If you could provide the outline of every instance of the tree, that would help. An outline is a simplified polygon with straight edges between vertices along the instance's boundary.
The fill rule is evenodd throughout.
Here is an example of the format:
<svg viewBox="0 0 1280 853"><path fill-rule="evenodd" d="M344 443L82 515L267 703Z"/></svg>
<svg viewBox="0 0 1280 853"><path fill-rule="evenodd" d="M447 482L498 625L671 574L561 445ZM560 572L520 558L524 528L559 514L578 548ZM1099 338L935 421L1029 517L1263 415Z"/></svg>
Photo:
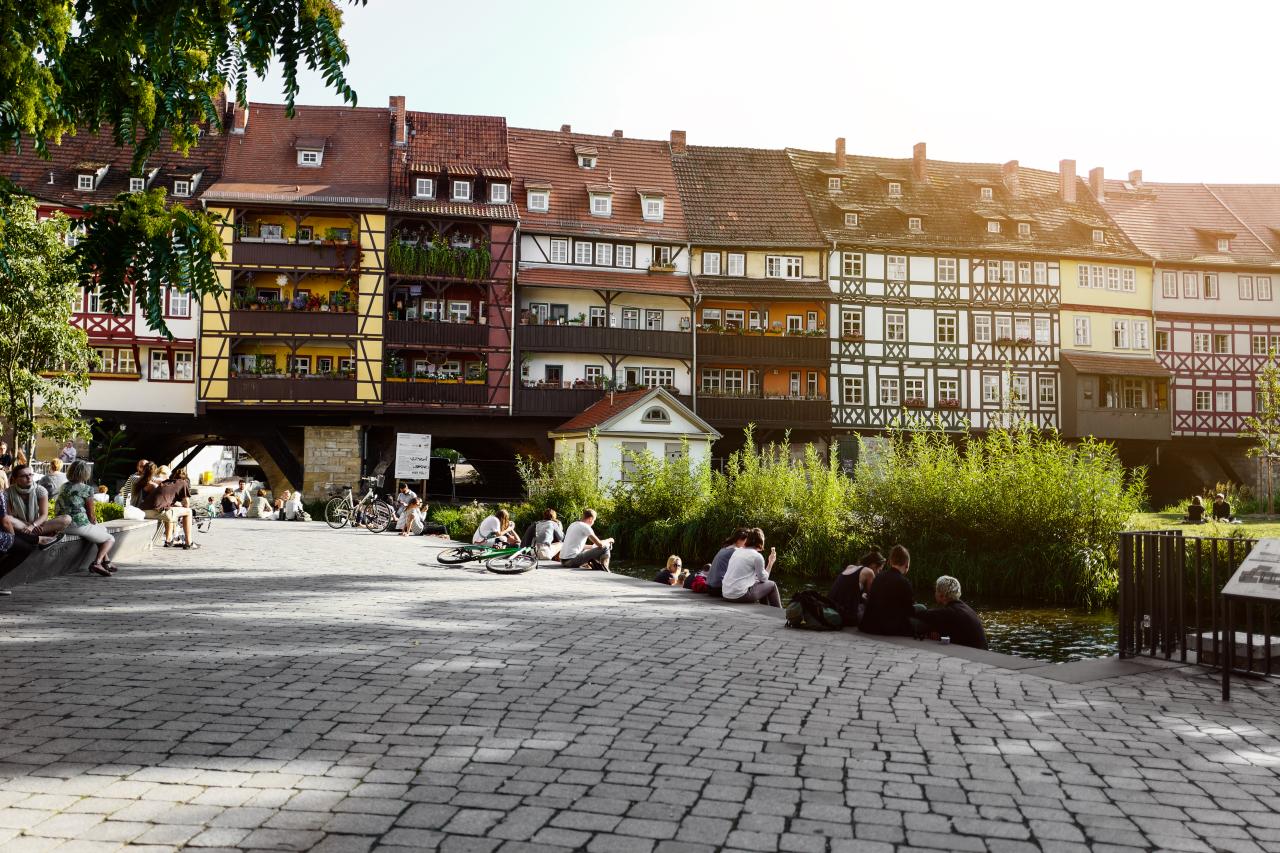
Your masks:
<svg viewBox="0 0 1280 853"><path fill-rule="evenodd" d="M82 424L78 408L79 396L88 385L88 371L94 356L84 331L71 325L72 306L79 296L79 274L65 240L69 222L63 215L44 220L37 219L35 202L28 197L12 196L0 208L0 244L4 249L9 270L0 276L0 418L12 447L31 442L38 426L35 409L39 408L39 429L45 435L59 440L72 436Z"/></svg>
<svg viewBox="0 0 1280 853"><path fill-rule="evenodd" d="M1280 371L1275 350L1271 350L1267 360L1257 378L1256 408L1257 414L1246 417L1240 437L1252 439L1253 444L1247 452L1249 456L1259 457L1262 462L1268 514L1274 514L1275 500L1273 481L1274 465L1280 454Z"/></svg>
<svg viewBox="0 0 1280 853"><path fill-rule="evenodd" d="M282 65L286 108L293 116L299 66L321 70L327 84L354 106L356 98L343 73L349 57L339 34L343 15L333 0L121 0L0 0L0 152L29 146L42 155L65 134L109 127L117 144L134 150L134 170L139 170L168 133L176 150L188 151L198 140L202 122L221 123L214 100L227 87L245 104L249 74L263 76L274 60ZM219 289L206 243L214 227L207 214L148 202L144 216L123 203L93 211L75 259L86 281L99 270L109 305L119 312L129 304L114 297L128 290L123 272L140 270L135 295L155 327L164 330L161 281L196 295ZM7 250L0 245L0 274L9 262ZM167 251L182 261L169 264L163 257ZM348 0L354 5L364 6L368 0ZM163 276L154 274L157 260Z"/></svg>

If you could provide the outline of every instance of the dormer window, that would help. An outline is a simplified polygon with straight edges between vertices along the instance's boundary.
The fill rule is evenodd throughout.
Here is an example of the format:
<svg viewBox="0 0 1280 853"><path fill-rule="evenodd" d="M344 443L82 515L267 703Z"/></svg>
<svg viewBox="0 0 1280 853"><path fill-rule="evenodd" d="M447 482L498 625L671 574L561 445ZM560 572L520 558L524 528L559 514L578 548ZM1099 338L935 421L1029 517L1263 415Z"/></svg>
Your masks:
<svg viewBox="0 0 1280 853"><path fill-rule="evenodd" d="M297 153L297 165L305 167L318 167L322 165L323 151L316 149L299 149Z"/></svg>
<svg viewBox="0 0 1280 853"><path fill-rule="evenodd" d="M453 180L451 198L454 201L470 201L472 197L472 185L470 181L462 180Z"/></svg>
<svg viewBox="0 0 1280 853"><path fill-rule="evenodd" d="M1001 231L1001 225L999 221L995 220L987 220L987 232L991 234L999 234Z"/></svg>
<svg viewBox="0 0 1280 853"><path fill-rule="evenodd" d="M671 419L667 411L663 408L655 406L646 410L642 417L643 421L649 423L670 423Z"/></svg>
<svg viewBox="0 0 1280 853"><path fill-rule="evenodd" d="M415 182L415 198L434 198L435 193L434 186L434 180L429 178L417 178Z"/></svg>
<svg viewBox="0 0 1280 853"><path fill-rule="evenodd" d="M920 217L908 217L908 229L912 232L918 232L922 231L922 221Z"/></svg>
<svg viewBox="0 0 1280 853"><path fill-rule="evenodd" d="M609 193L590 193L590 211L592 215L606 217L611 216L612 208L612 195Z"/></svg>
<svg viewBox="0 0 1280 853"><path fill-rule="evenodd" d="M135 193L142 192L145 188L145 179L141 177L129 177L129 193Z"/></svg>
<svg viewBox="0 0 1280 853"><path fill-rule="evenodd" d="M596 166L597 159L594 155L582 154L578 154L578 164L580 168L587 169L594 169Z"/></svg>
<svg viewBox="0 0 1280 853"><path fill-rule="evenodd" d="M642 206L643 218L648 221L662 221L664 217L664 198L660 196L644 195L642 198Z"/></svg>
<svg viewBox="0 0 1280 853"><path fill-rule="evenodd" d="M1230 253L1230 240L1227 238L1218 238L1217 243L1217 251L1221 253Z"/></svg>
<svg viewBox="0 0 1280 853"><path fill-rule="evenodd" d="M1092 240L1094 243L1101 244L1106 242L1105 233L1103 229L1092 229Z"/></svg>
<svg viewBox="0 0 1280 853"><path fill-rule="evenodd" d="M489 188L490 194L490 203L497 204L504 204L508 202L510 197L509 185L505 183L492 183Z"/></svg>
<svg viewBox="0 0 1280 853"><path fill-rule="evenodd" d="M840 191L842 184L841 178L837 176L832 176L827 178L827 187L829 191Z"/></svg>
<svg viewBox="0 0 1280 853"><path fill-rule="evenodd" d="M993 188L989 187L981 187L980 192L980 198L984 201L989 201L993 200L994 196Z"/></svg>
<svg viewBox="0 0 1280 853"><path fill-rule="evenodd" d="M532 212L547 212L549 209L549 200L550 192L547 190L530 190L527 194L527 209Z"/></svg>
<svg viewBox="0 0 1280 853"><path fill-rule="evenodd" d="M857 213L853 212L846 212L844 215L844 225L847 227L858 227L859 223L859 217Z"/></svg>
<svg viewBox="0 0 1280 853"><path fill-rule="evenodd" d="M1022 222L1018 224L1018 233L1020 237L1027 237L1031 236L1031 227L1030 223Z"/></svg>
<svg viewBox="0 0 1280 853"><path fill-rule="evenodd" d="M888 195L892 197L902 196L902 186L900 182L888 182Z"/></svg>
<svg viewBox="0 0 1280 853"><path fill-rule="evenodd" d="M173 183L173 195L176 197L189 197L191 194L191 180L175 180Z"/></svg>
<svg viewBox="0 0 1280 853"><path fill-rule="evenodd" d="M95 176L91 174L80 174L77 178L77 190L86 191L92 191L95 187Z"/></svg>

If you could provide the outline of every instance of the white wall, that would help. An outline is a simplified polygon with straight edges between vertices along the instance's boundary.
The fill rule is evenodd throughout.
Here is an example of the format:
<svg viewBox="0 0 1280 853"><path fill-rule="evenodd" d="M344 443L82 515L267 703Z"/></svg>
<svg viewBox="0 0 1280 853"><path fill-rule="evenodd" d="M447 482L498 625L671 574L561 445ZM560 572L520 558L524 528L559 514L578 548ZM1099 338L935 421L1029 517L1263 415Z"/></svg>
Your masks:
<svg viewBox="0 0 1280 853"><path fill-rule="evenodd" d="M571 264L563 265L549 263L551 235L525 233L521 236L519 260L521 265L529 264L579 270L596 269L605 269L621 272L627 272L628 268L614 266L604 267ZM601 235L593 241L630 245L634 247L634 265L631 269L637 272L646 272L653 261L653 243L640 242ZM666 244L672 247L673 263L676 269L676 276L688 273L689 257L686 247L673 242ZM569 260L574 258L574 243L578 238L565 236L569 241Z"/></svg>
<svg viewBox="0 0 1280 853"><path fill-rule="evenodd" d="M93 412L149 412L184 415L195 415L195 382L152 382L145 378L135 381L94 379L82 397L79 406L83 410Z"/></svg>
<svg viewBox="0 0 1280 853"><path fill-rule="evenodd" d="M647 436L640 435L630 436L601 435L598 439L600 484L608 488L619 482L621 478L624 444L643 444L649 452L660 458L665 457L667 445L680 445L680 438L667 435ZM710 457L710 442L705 437L687 440L687 450L692 464L701 464ZM586 456L590 459L590 443L584 438L558 438L555 443L555 452L557 456L564 454L571 458L577 454L577 443L585 443Z"/></svg>
<svg viewBox="0 0 1280 853"><path fill-rule="evenodd" d="M563 381L568 383L585 378L585 366L596 365L603 367L606 380L612 376L610 365L601 355L588 355L572 353L538 353L530 355L521 366L521 379L536 382L544 379L546 365L559 365L563 367ZM690 378L685 363L677 360L652 357L626 357L619 362L617 372L618 382L625 381L625 367L644 367L673 368L675 372L675 384L679 392L685 394L690 393Z"/></svg>
<svg viewBox="0 0 1280 853"><path fill-rule="evenodd" d="M1155 311L1257 318L1263 320L1280 319L1280 270L1273 273L1241 273L1234 271L1217 271L1218 281L1218 299L1207 299L1203 297L1205 271L1178 268L1162 265L1156 268L1153 285ZM1254 279L1254 299L1239 298L1239 279L1241 275ZM1257 299L1257 278L1270 278L1272 295L1270 300ZM1184 294L1184 284L1183 275L1188 273L1195 274L1197 298L1187 298ZM1164 295L1164 272L1173 272L1178 296L1170 298Z"/></svg>
<svg viewBox="0 0 1280 853"><path fill-rule="evenodd" d="M623 308L658 309L663 311L663 330L681 331L681 317L687 321L690 315L689 308L682 300L672 297L634 293L620 293L610 306L610 326L622 328L622 312ZM568 304L568 317L573 318L580 314L589 316L591 307L604 308L604 302L594 292L577 289L530 286L522 286L519 291L518 310L527 309L531 303ZM640 320L643 328L643 312ZM683 330L688 331L687 324Z"/></svg>

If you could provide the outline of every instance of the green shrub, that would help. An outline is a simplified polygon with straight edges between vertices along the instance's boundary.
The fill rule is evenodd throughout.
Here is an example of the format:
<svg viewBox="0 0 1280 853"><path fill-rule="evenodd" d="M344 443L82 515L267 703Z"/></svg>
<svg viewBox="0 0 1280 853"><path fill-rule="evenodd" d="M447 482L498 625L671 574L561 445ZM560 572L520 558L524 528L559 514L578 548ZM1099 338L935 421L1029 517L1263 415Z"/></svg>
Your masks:
<svg viewBox="0 0 1280 853"><path fill-rule="evenodd" d="M545 508L554 508L565 523L578 519L585 508L595 508L606 521L611 517L611 503L599 484L595 463L590 459L581 460L567 455L563 455L546 464L521 457L517 462L517 468L525 487L527 501L539 517Z"/></svg>
<svg viewBox="0 0 1280 853"><path fill-rule="evenodd" d="M98 503L95 508L96 516L99 523L122 519L123 515L123 507L117 504L111 503Z"/></svg>
<svg viewBox="0 0 1280 853"><path fill-rule="evenodd" d="M492 507L475 502L461 506L437 505L432 507L428 513L429 519L444 526L450 538L459 541L470 542L476 529L484 518L494 511Z"/></svg>

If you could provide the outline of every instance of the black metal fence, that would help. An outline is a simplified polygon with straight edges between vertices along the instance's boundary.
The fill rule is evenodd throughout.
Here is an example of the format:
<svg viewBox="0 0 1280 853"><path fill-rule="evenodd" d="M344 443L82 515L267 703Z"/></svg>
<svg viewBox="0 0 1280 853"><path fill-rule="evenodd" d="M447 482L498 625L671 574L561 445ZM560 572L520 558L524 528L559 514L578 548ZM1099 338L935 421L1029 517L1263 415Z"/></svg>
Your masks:
<svg viewBox="0 0 1280 853"><path fill-rule="evenodd" d="M1219 669L1226 657L1228 616L1221 589L1250 552L1257 539L1185 536L1181 530L1121 533L1120 537L1119 574L1119 652L1121 657L1151 656ZM1231 625L1235 633L1233 673L1266 676L1280 673L1280 661L1272 662L1280 652L1280 637L1272 636L1272 620L1280 621L1280 605L1237 599L1232 601Z"/></svg>

